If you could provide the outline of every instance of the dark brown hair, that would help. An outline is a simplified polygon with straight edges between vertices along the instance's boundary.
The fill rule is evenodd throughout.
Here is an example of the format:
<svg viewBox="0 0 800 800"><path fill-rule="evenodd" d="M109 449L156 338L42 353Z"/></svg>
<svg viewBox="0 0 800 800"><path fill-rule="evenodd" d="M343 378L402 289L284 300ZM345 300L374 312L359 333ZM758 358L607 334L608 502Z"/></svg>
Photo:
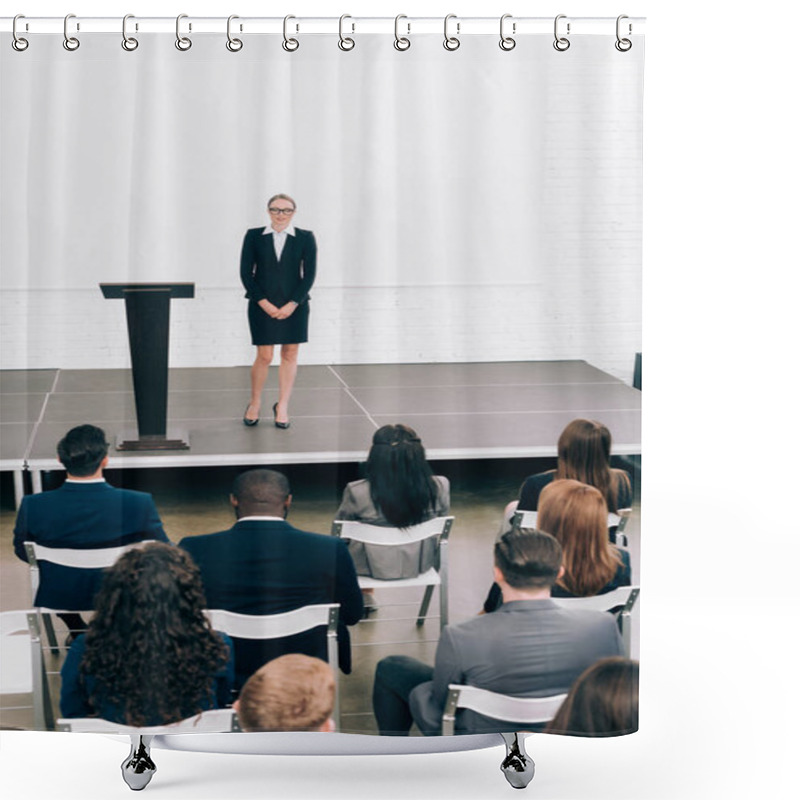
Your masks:
<svg viewBox="0 0 800 800"><path fill-rule="evenodd" d="M93 475L99 468L108 451L108 444L103 430L91 424L84 424L73 428L58 442L57 451L59 460L69 474L78 477L85 477Z"/></svg>
<svg viewBox="0 0 800 800"><path fill-rule="evenodd" d="M639 663L618 656L599 660L587 669L577 678L564 702L554 718L547 726L546 732L551 733L597 737L627 734L638 731Z"/></svg>
<svg viewBox="0 0 800 800"><path fill-rule="evenodd" d="M555 582L561 565L562 551L560 544L552 535L533 528L522 528L506 532L496 543L494 550L495 563L507 584L516 589L538 589L552 586Z"/></svg>
<svg viewBox="0 0 800 800"><path fill-rule="evenodd" d="M572 594L580 597L595 595L611 581L622 561L618 551L609 541L607 524L608 518L606 504L599 490L576 480L556 480L544 487L539 498L537 517L537 527L553 535L562 546L564 574L558 583Z"/></svg>
<svg viewBox="0 0 800 800"><path fill-rule="evenodd" d="M611 436L609 429L603 423L582 419L574 419L563 429L558 441L558 458L555 479L574 479L597 488L605 499L609 510L617 512L617 496L621 485L630 486L630 480L626 472L610 468Z"/></svg>
<svg viewBox="0 0 800 800"><path fill-rule="evenodd" d="M402 424L390 424L382 427L375 432L366 465L366 477L369 482L371 499L376 508L381 511L388 522L395 527L404 528L418 524L430 518L435 512L438 489L420 439L414 430Z"/></svg>
<svg viewBox="0 0 800 800"><path fill-rule="evenodd" d="M198 569L187 552L171 545L156 542L125 552L107 572L96 600L94 616L88 627L85 653L81 665L81 675L95 680L90 699L97 713L107 704L119 708L126 724L136 726L171 723L194 715L212 703L215 674L228 659L227 647L217 633L213 632L203 612L206 604Z"/></svg>

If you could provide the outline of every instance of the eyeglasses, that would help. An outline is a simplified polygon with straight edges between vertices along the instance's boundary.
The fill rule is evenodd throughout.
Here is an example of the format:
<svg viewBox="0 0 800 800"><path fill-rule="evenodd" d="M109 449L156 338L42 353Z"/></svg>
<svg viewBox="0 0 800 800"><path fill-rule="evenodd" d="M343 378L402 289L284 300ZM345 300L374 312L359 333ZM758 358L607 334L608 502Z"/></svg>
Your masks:
<svg viewBox="0 0 800 800"><path fill-rule="evenodd" d="M290 215L294 213L295 209L270 207L268 210L270 214L277 215Z"/></svg>

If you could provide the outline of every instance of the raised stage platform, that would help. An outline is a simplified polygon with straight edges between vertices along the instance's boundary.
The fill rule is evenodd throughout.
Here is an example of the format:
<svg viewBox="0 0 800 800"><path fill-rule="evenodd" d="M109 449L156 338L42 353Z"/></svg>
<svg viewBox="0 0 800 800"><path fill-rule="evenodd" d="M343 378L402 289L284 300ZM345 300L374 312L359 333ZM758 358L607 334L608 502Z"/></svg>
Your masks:
<svg viewBox="0 0 800 800"><path fill-rule="evenodd" d="M267 414L256 428L246 428L241 421L249 395L249 367L171 369L169 373L169 426L188 432L190 447L188 451L110 453L110 468L252 465L361 461L366 457L374 430L385 424L403 422L419 432L430 460L545 457L555 455L558 435L571 418L582 417L603 421L611 431L617 456L641 453L641 392L583 361L546 362L395 364L300 366L291 405L292 427L284 431L273 427L270 408L277 397L277 370L272 371L261 411ZM0 370L0 470L13 472L17 498L23 493L23 472L30 470L34 492L41 489L41 471L61 468L55 454L57 442L70 427L87 422L103 427L111 441L123 431L135 430L135 405L129 369L67 370Z"/></svg>

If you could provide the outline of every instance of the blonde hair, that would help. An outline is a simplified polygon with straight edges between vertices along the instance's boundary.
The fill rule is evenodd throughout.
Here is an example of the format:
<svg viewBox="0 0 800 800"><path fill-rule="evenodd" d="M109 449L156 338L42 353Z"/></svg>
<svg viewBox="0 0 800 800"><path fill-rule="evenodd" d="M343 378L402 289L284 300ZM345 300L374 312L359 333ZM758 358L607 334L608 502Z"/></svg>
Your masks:
<svg viewBox="0 0 800 800"><path fill-rule="evenodd" d="M608 512L604 498L598 489L575 480L556 480L544 487L540 496L537 515L537 528L552 534L562 546L564 575L556 582L572 594L578 596L590 596L598 593L613 577L622 561L616 548L608 541Z"/></svg>
<svg viewBox="0 0 800 800"><path fill-rule="evenodd" d="M288 654L275 659L264 665L248 679L240 693L237 712L241 726L246 731L318 731L332 714L335 696L335 682L333 673L329 665L320 659L300 654Z"/></svg>
<svg viewBox="0 0 800 800"><path fill-rule="evenodd" d="M267 207L269 208L275 200L282 199L292 203L295 211L297 206L297 205L294 199L286 194L280 193L273 196L269 199L267 203Z"/></svg>

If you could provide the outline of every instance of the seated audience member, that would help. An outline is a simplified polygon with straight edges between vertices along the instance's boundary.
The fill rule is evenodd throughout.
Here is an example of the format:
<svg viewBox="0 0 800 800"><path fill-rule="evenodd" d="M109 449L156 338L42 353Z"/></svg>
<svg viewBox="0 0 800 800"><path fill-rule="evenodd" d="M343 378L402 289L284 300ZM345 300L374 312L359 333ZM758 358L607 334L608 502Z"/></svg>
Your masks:
<svg viewBox="0 0 800 800"><path fill-rule="evenodd" d="M247 732L264 731L314 731L331 732L336 730L332 716L335 698L335 681L331 667L322 660L300 654L287 654L271 661L264 665L248 679L233 706L237 713L242 729Z"/></svg>
<svg viewBox="0 0 800 800"><path fill-rule="evenodd" d="M27 562L24 541L31 541L53 548L91 549L113 547L149 539L168 542L152 498L149 494L110 486L103 478L103 470L108 462L108 445L103 430L92 425L85 424L71 429L57 444L57 455L67 474L65 483L56 490L24 496L17 515L14 533L14 551L19 558ZM91 610L102 579L102 570L80 570L45 562L40 565L40 583L33 605L56 609ZM60 616L70 630L69 641L87 626L78 614L65 614Z"/></svg>
<svg viewBox="0 0 800 800"><path fill-rule="evenodd" d="M607 658L599 661L584 672L576 681L554 719L547 725L546 732L551 733L594 737L622 735L638 731L639 662L623 658Z"/></svg>
<svg viewBox="0 0 800 800"><path fill-rule="evenodd" d="M218 533L186 537L180 543L200 568L209 608L255 615L275 614L314 604L339 603L339 663L343 672L349 673L351 668L350 642L347 626L357 624L363 613L363 603L354 566L345 542L334 537L298 530L286 522L292 498L287 478L281 473L266 469L254 469L241 474L235 479L230 500L238 520L233 528ZM264 663L285 653L300 652L326 660L327 650L325 631L320 629L277 640L254 640L234 639L238 688Z"/></svg>
<svg viewBox="0 0 800 800"><path fill-rule="evenodd" d="M407 656L388 656L377 664L372 702L381 735L407 735L413 721L425 735L439 735L449 684L466 684L504 694L529 697L554 695L566 692L584 669L603 657L623 655L623 645L613 617L600 611L562 609L550 597L550 588L562 574L560 545L554 537L530 528L505 533L495 545L495 577L503 596L503 605L493 614L481 615L460 624L444 627L438 646L434 668ZM456 733L481 733L517 730L519 724L490 720L465 709L456 720Z"/></svg>
<svg viewBox="0 0 800 800"><path fill-rule="evenodd" d="M605 501L597 489L574 480L557 480L544 487L540 497L536 528L554 536L562 546L564 574L556 581L551 593L553 597L583 597L606 593L620 586L631 585L630 555L627 551L609 543L607 529L607 511ZM491 612L502 602L499 586L494 583L484 605L484 611Z"/></svg>
<svg viewBox="0 0 800 800"><path fill-rule="evenodd" d="M634 500L629 475L623 470L610 468L611 446L611 433L603 423L582 419L575 419L566 426L559 437L557 447L558 455L556 469L530 476L523 482L518 503L509 504L506 510L506 530L510 525L509 520L515 510L538 510L539 495L547 484L558 479L574 479L597 488L605 499L608 510L615 513L620 509L629 508Z"/></svg>
<svg viewBox="0 0 800 800"><path fill-rule="evenodd" d="M447 515L449 511L449 482L446 477L434 475L425 457L425 450L415 431L404 424L384 425L375 432L366 464L366 478L347 484L336 516L337 520L355 520L373 525L400 528L411 527L434 517ZM348 543L358 574L385 580L412 578L436 565L438 555L433 539L389 548L355 541Z"/></svg>
<svg viewBox="0 0 800 800"><path fill-rule="evenodd" d="M161 543L151 543L127 552L106 572L87 633L76 638L62 667L61 712L65 718L96 716L118 723L140 727L173 723L212 708L225 706L230 702L234 672L229 638L212 630L204 614L205 603L198 569L184 551Z"/></svg>

